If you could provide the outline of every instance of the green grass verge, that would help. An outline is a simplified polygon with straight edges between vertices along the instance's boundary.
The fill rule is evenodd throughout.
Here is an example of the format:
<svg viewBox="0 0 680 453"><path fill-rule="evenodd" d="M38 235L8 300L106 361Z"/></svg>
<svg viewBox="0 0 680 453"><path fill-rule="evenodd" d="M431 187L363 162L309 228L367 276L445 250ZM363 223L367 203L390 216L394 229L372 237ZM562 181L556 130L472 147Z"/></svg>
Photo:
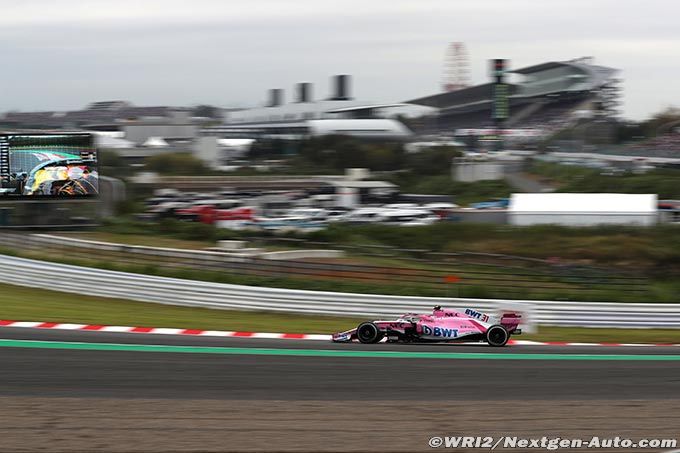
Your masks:
<svg viewBox="0 0 680 453"><path fill-rule="evenodd" d="M633 193L657 193L660 199L676 199L680 197L680 172L674 169L657 169L645 174L628 174L617 176L611 176L601 175L601 170L548 162L535 161L529 169L531 173L550 180L560 185L558 192L592 193L596 192Z"/></svg>
<svg viewBox="0 0 680 453"><path fill-rule="evenodd" d="M652 227L613 226L569 227L550 225L541 225L526 227L458 222L440 222L434 225L404 228L390 225L351 225L333 224L323 230L312 233L286 235L304 239L329 243L328 247L376 245L402 249L416 249L450 253L469 252L494 253L544 259L559 257L563 262L584 265L593 265L655 278L675 280L680 273L680 229L675 225L659 225ZM224 239L252 240L253 233L217 228L211 225L166 220L158 223L150 222L140 222L122 217L108 220L98 231L110 234L140 236L153 236L206 243ZM267 233L257 232L255 236L267 236Z"/></svg>
<svg viewBox="0 0 680 453"><path fill-rule="evenodd" d="M655 293L641 295L635 292L594 290L582 291L568 287L535 288L520 285L515 288L495 287L485 283L459 285L455 288L422 284L417 281L367 281L343 280L333 277L298 275L264 276L237 274L226 271L202 270L169 263L161 265L155 262L132 264L122 262L115 256L111 256L103 252L96 256L69 256L66 250L60 253L50 252L20 251L0 247L0 254L44 261L125 272L219 283L266 287L365 294L377 294L432 297L459 297L493 299L510 298L540 300L557 300L619 302L670 302L674 300L651 298ZM665 291L658 294L674 298L676 293Z"/></svg>
<svg viewBox="0 0 680 453"><path fill-rule="evenodd" d="M324 316L311 316L282 314L270 312L257 312L205 309L138 302L127 300L89 296L10 285L0 284L0 319L34 321L67 322L90 324L185 328L211 330L223 330L304 333L328 333L348 328L356 325L361 319Z"/></svg>
<svg viewBox="0 0 680 453"><path fill-rule="evenodd" d="M451 195L454 202L460 205L468 205L472 203L486 201L496 198L505 198L509 197L513 190L509 184L502 180L493 180L474 182L460 182L452 180L451 175L447 173L442 175L423 175L410 172L388 176L385 179L398 185L401 193L428 194Z"/></svg>
<svg viewBox="0 0 680 453"><path fill-rule="evenodd" d="M363 319L347 317L312 316L258 312L204 309L156 304L73 294L47 290L0 284L0 319L32 321L70 322L88 324L161 327L221 330L303 333L321 333L326 334L355 327ZM521 336L516 338L543 341L654 343L680 343L680 330L660 329L604 329L541 327L538 334Z"/></svg>
<svg viewBox="0 0 680 453"><path fill-rule="evenodd" d="M599 328L559 327L540 327L538 334L524 334L513 338L525 340L540 341L571 342L640 343L680 343L680 329L633 329Z"/></svg>
<svg viewBox="0 0 680 453"><path fill-rule="evenodd" d="M127 266L114 256L105 267L111 269L114 262L120 270L227 283L333 291L342 290L348 292L367 292L379 294L416 295L439 297L475 297L500 298L521 296L536 299L551 298L638 302L642 296L638 293L598 289L593 291L581 284L549 275L544 277L536 276L534 282L516 282L517 290L498 289L490 282L479 277L489 276L489 268L477 265L459 263L448 273L462 275L466 284L447 288L443 286L434 289L431 285L410 284L399 282L393 284L377 281L346 280L300 277L293 276L269 277L240 276L227 273L198 271L192 271L185 266L183 272L180 267L165 268L158 266L154 269L149 266ZM201 250L213 245L209 242L190 241L163 237L99 232L83 232L79 233L60 233L61 236L123 244L180 248ZM417 261L407 256L385 258L366 256L350 253L343 261L347 263L396 268L406 268L414 270L443 271L442 264ZM101 254L95 261L71 256L66 249L65 254L55 253L59 260L78 260L72 264L100 267L106 256ZM497 278L506 279L502 284L512 280L518 273L522 274L527 271L520 268L500 267L492 270ZM249 245L270 250L290 250L290 247L273 246L255 241ZM54 260L52 254L38 254L33 257L45 260ZM532 288L539 283L548 288Z"/></svg>

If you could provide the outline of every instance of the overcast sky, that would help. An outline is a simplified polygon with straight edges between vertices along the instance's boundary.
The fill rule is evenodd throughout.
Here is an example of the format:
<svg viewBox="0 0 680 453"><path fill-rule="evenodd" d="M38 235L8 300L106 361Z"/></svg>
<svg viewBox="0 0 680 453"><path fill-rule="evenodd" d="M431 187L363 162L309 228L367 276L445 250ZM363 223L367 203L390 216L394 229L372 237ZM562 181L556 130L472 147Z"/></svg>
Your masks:
<svg viewBox="0 0 680 453"><path fill-rule="evenodd" d="M0 110L54 110L77 109L94 100L126 99L137 105L189 105L205 103L226 107L262 104L267 88L283 87L289 100L294 82L313 81L315 98L329 95L329 75L341 73L353 74L353 93L357 99L378 102L396 102L439 92L446 45L452 41L464 41L470 55L471 80L475 83L487 82L487 59L509 58L513 68L546 61L594 55L596 63L621 69L624 82L624 114L639 120L669 105L680 105L680 2L676 0L246 0L0 0Z"/></svg>

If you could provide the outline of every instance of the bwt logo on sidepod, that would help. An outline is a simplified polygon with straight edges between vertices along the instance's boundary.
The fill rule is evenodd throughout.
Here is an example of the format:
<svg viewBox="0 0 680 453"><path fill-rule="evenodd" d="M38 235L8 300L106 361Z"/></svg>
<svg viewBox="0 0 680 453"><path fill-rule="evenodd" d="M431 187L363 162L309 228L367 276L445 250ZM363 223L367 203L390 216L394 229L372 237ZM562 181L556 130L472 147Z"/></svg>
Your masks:
<svg viewBox="0 0 680 453"><path fill-rule="evenodd" d="M458 336L458 329L451 329L436 327L433 328L428 326L422 326L423 335L430 336L440 337L455 338Z"/></svg>

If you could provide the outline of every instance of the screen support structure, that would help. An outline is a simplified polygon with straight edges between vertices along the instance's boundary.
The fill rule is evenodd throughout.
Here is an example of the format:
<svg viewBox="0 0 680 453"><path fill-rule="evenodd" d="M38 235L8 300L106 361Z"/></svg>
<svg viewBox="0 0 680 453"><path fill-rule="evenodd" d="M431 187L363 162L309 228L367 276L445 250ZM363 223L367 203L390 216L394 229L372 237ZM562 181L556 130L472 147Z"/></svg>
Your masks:
<svg viewBox="0 0 680 453"><path fill-rule="evenodd" d="M505 79L505 75L507 71L507 59L493 59L491 62L491 74L493 81L493 109L492 116L495 132L497 138L496 147L496 151L501 151L504 147L504 125L509 116L509 87Z"/></svg>
<svg viewBox="0 0 680 453"><path fill-rule="evenodd" d="M9 181L10 173L9 147L9 143L6 137L0 136L0 186Z"/></svg>

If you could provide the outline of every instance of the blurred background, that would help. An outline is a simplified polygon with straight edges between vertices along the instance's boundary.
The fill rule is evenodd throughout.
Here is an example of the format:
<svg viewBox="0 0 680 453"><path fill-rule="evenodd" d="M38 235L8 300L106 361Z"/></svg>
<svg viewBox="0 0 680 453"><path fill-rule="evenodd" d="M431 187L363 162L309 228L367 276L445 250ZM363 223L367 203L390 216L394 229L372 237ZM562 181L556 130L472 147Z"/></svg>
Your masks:
<svg viewBox="0 0 680 453"><path fill-rule="evenodd" d="M569 434L615 435L624 427L637 426L630 436L676 435L677 425L662 417L677 412L677 353L651 345L680 344L680 118L678 5L670 1L502 0L346 1L4 0L0 5L0 353L11 365L0 371L0 399L5 399L10 451L19 451L21 434L55 418L87 439L80 444L49 425L30 448L69 452L88 444L88 436L107 439L91 451L223 451L232 439L234 451L273 449L268 433L276 433L281 451L344 451L366 447L369 423L377 421L377 442L390 451L427 450L427 436L443 433L549 435L561 427ZM415 310L426 312L434 304L499 313L508 308L523 313L524 336L501 354L516 354L512 363L468 360L381 362L379 347L405 353L399 346L342 345L362 358L330 358L340 346L320 341L363 320ZM242 348L231 357L121 350L116 352L20 351L22 341ZM251 357L259 344L274 350L309 348L325 358ZM49 415L27 417L29 427L11 424L34 405ZM395 423L405 404L422 411ZM160 424L144 427L124 424L135 417ZM143 336L156 328L172 329L173 335ZM205 408L214 421L199 420L195 408ZM248 412L245 402L268 414L265 419ZM356 411L366 400L375 403L376 411ZM538 359L544 346L558 357ZM456 350L486 352L482 345ZM479 407L493 422L480 421Z"/></svg>

